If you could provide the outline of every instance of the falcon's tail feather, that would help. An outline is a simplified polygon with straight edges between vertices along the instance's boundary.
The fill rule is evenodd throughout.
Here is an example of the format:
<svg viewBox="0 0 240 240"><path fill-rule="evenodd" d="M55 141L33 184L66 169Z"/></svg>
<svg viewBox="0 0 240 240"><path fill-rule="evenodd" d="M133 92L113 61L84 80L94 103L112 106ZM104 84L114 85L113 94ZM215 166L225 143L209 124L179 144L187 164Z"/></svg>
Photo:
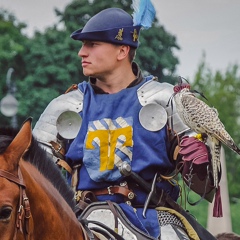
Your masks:
<svg viewBox="0 0 240 240"><path fill-rule="evenodd" d="M211 147L212 163L212 170L213 174L214 186L215 187L217 188L219 183L219 173L221 170L220 154L221 148L221 143L219 142L218 144L214 143L213 144L212 149Z"/></svg>

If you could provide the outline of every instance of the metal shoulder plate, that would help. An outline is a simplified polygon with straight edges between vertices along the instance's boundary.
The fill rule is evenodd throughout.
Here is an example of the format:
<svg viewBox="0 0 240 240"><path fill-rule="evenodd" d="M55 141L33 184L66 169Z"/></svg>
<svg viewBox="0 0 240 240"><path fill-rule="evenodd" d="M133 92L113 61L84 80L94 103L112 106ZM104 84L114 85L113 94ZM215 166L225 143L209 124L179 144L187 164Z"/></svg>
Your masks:
<svg viewBox="0 0 240 240"><path fill-rule="evenodd" d="M73 91L63 94L56 98L52 100L41 115L35 126L33 130L33 134L36 139L40 142L47 146L50 141L57 141L57 136L58 132L57 127L57 122L59 118L60 115L66 112L70 112L77 113L81 112L83 107L83 93L78 89Z"/></svg>
<svg viewBox="0 0 240 240"><path fill-rule="evenodd" d="M173 93L173 87L171 84L167 83L161 83L154 80L154 77L153 79L147 82L138 89L137 93L139 101L142 106L145 106L151 104L158 104L160 105L166 110L167 114L167 120L170 127L173 123L173 130L177 133L179 134L189 130L189 127L188 127L183 123L178 114L176 111L176 109L174 101L173 102L172 107L170 103L168 107L168 103L171 97Z"/></svg>

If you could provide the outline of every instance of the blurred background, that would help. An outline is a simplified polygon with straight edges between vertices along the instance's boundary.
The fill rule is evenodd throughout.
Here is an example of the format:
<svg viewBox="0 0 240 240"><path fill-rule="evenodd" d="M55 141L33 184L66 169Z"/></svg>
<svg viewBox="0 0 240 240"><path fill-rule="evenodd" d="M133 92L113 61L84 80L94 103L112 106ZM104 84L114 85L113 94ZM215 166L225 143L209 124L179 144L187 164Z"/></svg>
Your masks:
<svg viewBox="0 0 240 240"><path fill-rule="evenodd" d="M1 102L0 127L10 126L18 128L28 116L33 116L33 126L49 102L60 94L64 93L69 86L87 79L82 74L80 61L77 54L82 43L69 39L71 32L84 26L88 19L101 10L110 7L119 7L132 14L131 1L123 0L44 0L40 1L24 0L1 0L0 5L0 98ZM226 128L236 142L240 144L240 77L239 73L240 55L240 30L238 26L240 4L240 0L204 0L200 1L184 0L152 0L157 12L155 21L152 28L141 31L140 40L140 46L137 52L136 60L147 75L149 73L159 77L159 81L165 81L175 84L179 75L189 80L194 89L204 93L208 100L208 104L218 109L219 115ZM240 157L226 149L224 155L226 159L226 171L225 186L223 194L226 199L225 205L229 204L229 209L222 220L228 223L227 231L233 231L240 234L239 214L240 200ZM217 233L222 230L208 215L208 203L203 201L198 205L193 207L187 204L186 206L202 225L210 228L213 233ZM194 201L200 197L192 195ZM209 225L216 225L214 230Z"/></svg>

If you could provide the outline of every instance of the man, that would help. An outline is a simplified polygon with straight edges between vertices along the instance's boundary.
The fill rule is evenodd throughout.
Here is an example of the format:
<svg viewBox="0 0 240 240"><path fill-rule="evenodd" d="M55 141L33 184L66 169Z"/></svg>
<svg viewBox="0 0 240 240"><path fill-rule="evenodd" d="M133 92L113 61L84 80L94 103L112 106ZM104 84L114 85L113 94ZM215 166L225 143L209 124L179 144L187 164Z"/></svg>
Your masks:
<svg viewBox="0 0 240 240"><path fill-rule="evenodd" d="M173 239L199 239L195 230L174 211L154 208L161 206L168 206L166 199L160 199L163 205L154 203L153 197L147 189L147 185L163 190L174 201L178 200L179 190L172 180L166 180L164 176L170 174L175 169L179 155L177 149L178 142L174 136L181 136L189 131L188 127L183 124L173 108L167 104L173 92L171 84L159 83L156 77L151 76L143 77L138 65L133 61L137 47L141 25L134 25L132 17L123 10L116 8L110 8L100 12L89 20L83 29L75 31L71 36L74 40L82 40L82 46L78 54L82 61L83 74L89 77L89 81L80 83L76 89L53 100L42 115L35 127L34 134L40 142L55 149L54 155L59 159L59 155L62 149L58 143L65 137L59 132L63 127L61 119L62 113L71 111L79 113L81 117L79 131L73 140L67 140L65 160L70 167L78 171L77 176L71 172L71 182L76 189L80 208L94 201L111 201L118 204L131 222L147 236L154 237L151 239L164 239L164 230L169 231ZM206 153L205 148L201 148L199 154Z"/></svg>

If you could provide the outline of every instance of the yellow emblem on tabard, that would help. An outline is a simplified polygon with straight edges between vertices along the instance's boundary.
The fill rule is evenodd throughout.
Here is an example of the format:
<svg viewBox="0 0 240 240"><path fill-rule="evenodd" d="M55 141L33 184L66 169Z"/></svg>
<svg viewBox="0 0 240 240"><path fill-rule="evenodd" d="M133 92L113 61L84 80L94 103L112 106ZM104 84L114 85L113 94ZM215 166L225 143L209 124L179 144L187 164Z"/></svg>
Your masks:
<svg viewBox="0 0 240 240"><path fill-rule="evenodd" d="M115 36L115 40L116 39L120 41L124 40L123 39L123 28L119 29L118 34Z"/></svg>
<svg viewBox="0 0 240 240"><path fill-rule="evenodd" d="M133 40L134 42L138 40L138 34L136 29L134 29L133 36Z"/></svg>
<svg viewBox="0 0 240 240"><path fill-rule="evenodd" d="M87 135L86 142L86 149L90 150L91 149L95 149L93 142L96 141L100 142L99 143L100 155L100 171L111 170L114 168L114 159L116 158L115 154L116 148L120 149L123 153L126 147L132 147L133 145L133 131L131 126L125 126L127 127L111 130L108 129L104 130L99 130L89 131ZM121 144L119 144L119 138L121 137L124 136L125 141Z"/></svg>

